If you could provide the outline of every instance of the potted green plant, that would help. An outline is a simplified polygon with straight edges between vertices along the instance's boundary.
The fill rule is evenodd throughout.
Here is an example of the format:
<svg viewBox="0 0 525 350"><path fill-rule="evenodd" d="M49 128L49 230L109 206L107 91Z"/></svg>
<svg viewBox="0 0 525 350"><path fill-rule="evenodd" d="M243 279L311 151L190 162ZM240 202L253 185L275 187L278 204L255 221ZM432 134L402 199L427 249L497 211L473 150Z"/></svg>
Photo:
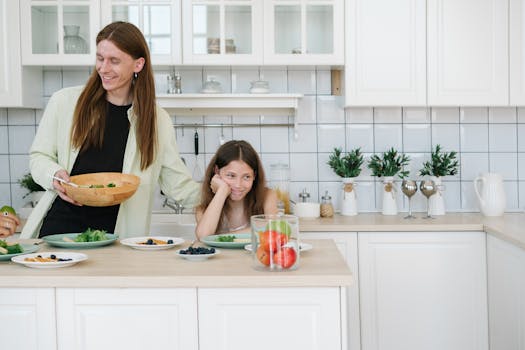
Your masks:
<svg viewBox="0 0 525 350"><path fill-rule="evenodd" d="M364 158L361 152L360 148L353 149L344 156L341 148L334 148L333 152L330 155L327 163L336 174L342 178L343 186L343 191L341 199L341 215L345 215L350 216L357 215L357 204L355 190L355 178L360 175L361 170L364 160Z"/></svg>
<svg viewBox="0 0 525 350"><path fill-rule="evenodd" d="M392 147L392 148L380 155L372 155L368 164L368 168L372 170L372 175L378 177L383 177L383 201L382 211L383 215L396 215L398 214L394 183L394 177L398 176L401 180L409 175L409 171L404 169L409 163L410 159L407 155L400 153Z"/></svg>
<svg viewBox="0 0 525 350"><path fill-rule="evenodd" d="M34 208L40 199L45 192L45 189L37 183L34 180L31 174L27 172L22 178L17 181L20 187L24 188L29 192L22 198L26 198L29 194L31 197L31 203Z"/></svg>
<svg viewBox="0 0 525 350"><path fill-rule="evenodd" d="M430 215L445 215L445 208L443 195L444 187L442 184L442 176L452 176L457 174L459 164L457 160L457 152L453 151L449 152L442 152L441 147L438 143L435 148L431 153L431 159L423 163L423 166L418 173L422 176L430 176L434 182L437 189L436 193L429 198L429 209Z"/></svg>

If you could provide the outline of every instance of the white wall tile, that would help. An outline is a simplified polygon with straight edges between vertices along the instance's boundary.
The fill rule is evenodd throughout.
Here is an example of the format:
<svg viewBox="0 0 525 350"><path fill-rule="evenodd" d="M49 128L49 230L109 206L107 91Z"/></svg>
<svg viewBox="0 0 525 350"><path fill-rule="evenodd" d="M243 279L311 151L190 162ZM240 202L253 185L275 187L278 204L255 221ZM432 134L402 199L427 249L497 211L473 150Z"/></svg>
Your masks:
<svg viewBox="0 0 525 350"><path fill-rule="evenodd" d="M341 181L341 179L331 168L328 164L327 165L329 159L330 153L318 153L318 163L317 165L319 181Z"/></svg>
<svg viewBox="0 0 525 350"><path fill-rule="evenodd" d="M517 135L518 151L521 152L525 152L525 124L518 124L517 129L518 127Z"/></svg>
<svg viewBox="0 0 525 350"><path fill-rule="evenodd" d="M295 139L294 132L290 132L290 152L317 152L317 128L315 124L304 124L298 126L296 132L298 133L298 137L299 138Z"/></svg>
<svg viewBox="0 0 525 350"><path fill-rule="evenodd" d="M518 181L519 193L519 207L521 210L525 210L525 181L520 181L519 183Z"/></svg>
<svg viewBox="0 0 525 350"><path fill-rule="evenodd" d="M399 107L378 107L374 109L374 123L402 123L402 109Z"/></svg>
<svg viewBox="0 0 525 350"><path fill-rule="evenodd" d="M460 126L460 143L462 152L488 152L488 124L465 124Z"/></svg>
<svg viewBox="0 0 525 350"><path fill-rule="evenodd" d="M189 68L181 68L177 70L180 72L181 78L181 88L183 93L197 93L201 91L203 87L203 83L205 80L203 74L202 69L193 68L187 67Z"/></svg>
<svg viewBox="0 0 525 350"><path fill-rule="evenodd" d="M249 93L251 86L251 82L259 80L259 71L256 69L244 69L238 68L240 69L232 69L231 76L231 93ZM270 86L270 91L273 92L272 86Z"/></svg>
<svg viewBox="0 0 525 350"><path fill-rule="evenodd" d="M459 123L459 107L435 107L431 109L431 115L432 123Z"/></svg>
<svg viewBox="0 0 525 350"><path fill-rule="evenodd" d="M429 123L430 121L430 116L429 109L422 107L405 107L407 108L403 108L403 122L406 123Z"/></svg>
<svg viewBox="0 0 525 350"><path fill-rule="evenodd" d="M516 152L517 148L517 124L489 124L489 152Z"/></svg>
<svg viewBox="0 0 525 350"><path fill-rule="evenodd" d="M445 202L445 208L446 212L452 212L461 210L461 187L459 181L444 181L443 184L444 185L443 194Z"/></svg>
<svg viewBox="0 0 525 350"><path fill-rule="evenodd" d="M517 153L489 153L489 172L500 173L502 174L504 180L517 180L518 164Z"/></svg>
<svg viewBox="0 0 525 350"><path fill-rule="evenodd" d="M296 116L298 123L316 123L316 96L303 96L299 101L298 108Z"/></svg>
<svg viewBox="0 0 525 350"><path fill-rule="evenodd" d="M43 71L43 90L44 96L49 97L55 92L62 88L62 74L61 70L55 69L47 69Z"/></svg>
<svg viewBox="0 0 525 350"><path fill-rule="evenodd" d="M269 82L270 91L273 93L284 93L288 92L288 77L287 72L285 68L275 67L266 67L260 69L260 79L265 80Z"/></svg>
<svg viewBox="0 0 525 350"><path fill-rule="evenodd" d="M521 181L525 181L525 153L519 153L517 154L518 164L518 179Z"/></svg>
<svg viewBox="0 0 525 350"><path fill-rule="evenodd" d="M9 157L11 181L16 182L24 175L29 172L29 155L10 155Z"/></svg>
<svg viewBox="0 0 525 350"><path fill-rule="evenodd" d="M12 198L11 202L12 206L16 210L18 210L23 207L27 205L28 202L30 202L30 198L26 196L27 191L26 190L21 188L17 183L11 183L10 187ZM25 195L26 197L24 198Z"/></svg>
<svg viewBox="0 0 525 350"><path fill-rule="evenodd" d="M244 140L250 143L257 152L261 152L261 132L260 128L256 127L244 127L240 128L233 128L232 133L232 139L237 140Z"/></svg>
<svg viewBox="0 0 525 350"><path fill-rule="evenodd" d="M178 147L180 153L189 153L194 154L194 148L195 132L197 131L199 138L199 153L204 153L204 130L201 126L195 129L191 128L176 128L176 138Z"/></svg>
<svg viewBox="0 0 525 350"><path fill-rule="evenodd" d="M262 162L264 167L266 176L268 181L271 181L271 165L274 164L284 164L289 165L290 163L290 154L286 153L259 153Z"/></svg>
<svg viewBox="0 0 525 350"><path fill-rule="evenodd" d="M224 141L228 141L232 140L232 127L225 127L221 128L204 128L204 148L203 152L208 153L214 154L221 144L220 145L221 134L223 135Z"/></svg>
<svg viewBox="0 0 525 350"><path fill-rule="evenodd" d="M346 124L346 150L348 151L352 150L356 148L361 148L362 152L374 152L374 129L373 124Z"/></svg>
<svg viewBox="0 0 525 350"><path fill-rule="evenodd" d="M432 149L434 149L436 145L440 145L443 151L448 152L453 151L460 152L460 133L459 124L432 124Z"/></svg>
<svg viewBox="0 0 525 350"><path fill-rule="evenodd" d="M274 152L278 153L283 152L289 152L289 137L287 128L279 127L262 127L261 130L261 151L266 153L269 152Z"/></svg>
<svg viewBox="0 0 525 350"><path fill-rule="evenodd" d="M403 152L429 152L431 149L431 135L430 124L403 124Z"/></svg>
<svg viewBox="0 0 525 350"><path fill-rule="evenodd" d="M463 123L484 123L488 122L488 108L484 107L461 107L460 110L460 121Z"/></svg>
<svg viewBox="0 0 525 350"><path fill-rule="evenodd" d="M489 166L488 153L465 153L461 155L461 179L464 181L471 181L482 173L488 172Z"/></svg>
<svg viewBox="0 0 525 350"><path fill-rule="evenodd" d="M30 109L10 109L8 113L8 125L34 125L35 123L35 114L34 110Z"/></svg>
<svg viewBox="0 0 525 350"><path fill-rule="evenodd" d="M63 87L69 87L74 86L85 85L88 79L90 74L88 68L80 68L78 69L63 69L62 74L63 83Z"/></svg>
<svg viewBox="0 0 525 350"><path fill-rule="evenodd" d="M2 203L2 205L11 205L12 207L11 193L10 188L10 184L6 183L7 184L0 183L0 203Z"/></svg>
<svg viewBox="0 0 525 350"><path fill-rule="evenodd" d="M9 166L9 159L8 155L0 155L0 183L7 183L11 181L10 179Z"/></svg>
<svg viewBox="0 0 525 350"><path fill-rule="evenodd" d="M370 124L374 122L373 113L373 108L369 107L365 107L361 108L348 108L345 110L347 123L370 123Z"/></svg>
<svg viewBox="0 0 525 350"><path fill-rule="evenodd" d="M461 209L464 211L479 212L479 207L472 182L468 182L462 181L460 186L461 188Z"/></svg>
<svg viewBox="0 0 525 350"><path fill-rule="evenodd" d="M290 156L290 167L291 171L290 173L292 181L318 181L318 172L316 166L318 163L317 157L317 153L291 153Z"/></svg>
<svg viewBox="0 0 525 350"><path fill-rule="evenodd" d="M409 179L417 180L421 178L419 174L423 166L423 163L429 160L430 158L430 153L415 153L409 152L404 154L411 158L410 159L408 167L405 169L409 171Z"/></svg>
<svg viewBox="0 0 525 350"><path fill-rule="evenodd" d="M9 150L11 154L28 154L35 135L35 130L34 126L8 126L9 138Z"/></svg>
<svg viewBox="0 0 525 350"><path fill-rule="evenodd" d="M370 159L373 154L374 153L363 153L364 160L360 175L359 174L358 180L361 181L374 182L376 177L372 176L372 172L370 168L369 170L368 164L369 166Z"/></svg>
<svg viewBox="0 0 525 350"><path fill-rule="evenodd" d="M402 124L374 124L374 136L375 152L377 153L384 152L393 147L399 151L401 151L402 147Z"/></svg>
<svg viewBox="0 0 525 350"><path fill-rule="evenodd" d="M42 109L39 109L35 110L35 122L37 126L38 126L42 118L44 110Z"/></svg>
<svg viewBox="0 0 525 350"><path fill-rule="evenodd" d="M8 142L8 127L6 126L0 126L0 154L7 154L9 153Z"/></svg>
<svg viewBox="0 0 525 350"><path fill-rule="evenodd" d="M0 126L9 124L8 123L7 114L7 109L5 108L0 108Z"/></svg>
<svg viewBox="0 0 525 350"><path fill-rule="evenodd" d="M307 95L315 95L316 89L316 76L315 71L305 70L288 70L288 92L301 93Z"/></svg>
<svg viewBox="0 0 525 350"><path fill-rule="evenodd" d="M517 209L518 207L518 200L519 196L518 189L518 182L516 181L505 181L504 184L504 189L506 197L506 211L513 211Z"/></svg>
<svg viewBox="0 0 525 350"><path fill-rule="evenodd" d="M489 107L489 123L516 123L517 119L517 107Z"/></svg>
<svg viewBox="0 0 525 350"><path fill-rule="evenodd" d="M336 96L317 96L317 121L320 123L344 123L345 117L344 109L339 106L337 102Z"/></svg>
<svg viewBox="0 0 525 350"><path fill-rule="evenodd" d="M525 123L525 107L518 107L517 110L517 119L518 123Z"/></svg>
<svg viewBox="0 0 525 350"><path fill-rule="evenodd" d="M316 93L319 95L330 95L331 93L331 71L327 69L319 69L316 73L317 88Z"/></svg>
<svg viewBox="0 0 525 350"><path fill-rule="evenodd" d="M375 182L371 181L360 181L355 185L356 193L357 207L358 213L371 212L375 212L379 210L376 208L375 197ZM339 211L341 207L341 203L339 203Z"/></svg>
<svg viewBox="0 0 525 350"><path fill-rule="evenodd" d="M318 126L318 152L332 152L334 148L339 147L343 149L345 148L345 124L322 124Z"/></svg>

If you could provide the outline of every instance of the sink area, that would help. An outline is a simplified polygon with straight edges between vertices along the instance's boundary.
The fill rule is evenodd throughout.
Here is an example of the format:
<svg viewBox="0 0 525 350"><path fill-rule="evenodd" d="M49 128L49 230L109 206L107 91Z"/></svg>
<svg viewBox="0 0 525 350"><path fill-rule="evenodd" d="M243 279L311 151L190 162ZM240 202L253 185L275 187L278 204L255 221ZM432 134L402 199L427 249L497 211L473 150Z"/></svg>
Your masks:
<svg viewBox="0 0 525 350"><path fill-rule="evenodd" d="M195 221L195 217L193 213L183 214L179 214L159 212L153 212L150 227L150 235L168 235L176 237L180 237L186 240L193 240L195 235L194 233L196 225Z"/></svg>

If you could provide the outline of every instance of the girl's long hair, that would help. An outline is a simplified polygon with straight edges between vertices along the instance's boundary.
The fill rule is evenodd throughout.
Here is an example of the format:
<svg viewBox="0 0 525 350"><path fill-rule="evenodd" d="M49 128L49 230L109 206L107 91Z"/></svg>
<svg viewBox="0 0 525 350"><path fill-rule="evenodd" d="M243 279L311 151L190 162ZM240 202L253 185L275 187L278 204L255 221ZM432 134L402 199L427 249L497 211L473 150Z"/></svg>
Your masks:
<svg viewBox="0 0 525 350"><path fill-rule="evenodd" d="M141 156L141 170L148 168L154 161L158 147L157 142L157 131L155 93L154 79L149 50L144 37L138 28L131 23L123 22L113 22L102 29L98 34L96 40L97 45L103 40L111 41L120 50L130 55L133 59L144 58L145 62L143 68L133 80L131 91L133 98L133 109L137 118L135 130L138 148ZM71 131L72 147L82 150L92 147L101 147L103 142L107 104L106 97L106 92L102 84L96 68L89 78L77 102L74 113L73 125Z"/></svg>
<svg viewBox="0 0 525 350"><path fill-rule="evenodd" d="M201 201L196 209L203 212L208 206L214 196L209 185L213 176L215 175L215 168L221 169L232 161L243 161L254 170L254 181L251 190L246 195L244 199L244 210L247 217L264 213L264 203L267 192L265 175L262 163L257 153L248 142L241 140L231 140L220 146L216 153L211 160L204 175L201 193ZM227 216L230 212L231 208L227 199L223 208L217 228L216 232L222 228Z"/></svg>

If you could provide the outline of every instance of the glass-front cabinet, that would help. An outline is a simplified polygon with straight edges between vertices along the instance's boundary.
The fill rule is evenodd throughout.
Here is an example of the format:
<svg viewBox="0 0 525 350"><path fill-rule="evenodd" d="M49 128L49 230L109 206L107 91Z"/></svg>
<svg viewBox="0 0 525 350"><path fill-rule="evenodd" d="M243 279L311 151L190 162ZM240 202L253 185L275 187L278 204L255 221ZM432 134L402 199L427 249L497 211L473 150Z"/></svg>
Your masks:
<svg viewBox="0 0 525 350"><path fill-rule="evenodd" d="M24 65L89 65L94 64L95 44L95 37L99 27L100 2L96 0L21 0L20 4L21 16L21 33L22 61Z"/></svg>
<svg viewBox="0 0 525 350"><path fill-rule="evenodd" d="M262 50L263 0L183 0L182 4L183 24L183 60L185 64L231 65L236 64L262 64Z"/></svg>
<svg viewBox="0 0 525 350"><path fill-rule="evenodd" d="M265 20L264 31L264 64L287 64L291 65L312 64L316 65L327 64L344 65L344 0L264 0L264 16Z"/></svg>
<svg viewBox="0 0 525 350"><path fill-rule="evenodd" d="M133 23L142 31L149 46L152 57L152 63L155 65L170 65L182 63L181 42L181 7L180 0L105 0L101 2L101 22L103 26L114 21L124 21Z"/></svg>

